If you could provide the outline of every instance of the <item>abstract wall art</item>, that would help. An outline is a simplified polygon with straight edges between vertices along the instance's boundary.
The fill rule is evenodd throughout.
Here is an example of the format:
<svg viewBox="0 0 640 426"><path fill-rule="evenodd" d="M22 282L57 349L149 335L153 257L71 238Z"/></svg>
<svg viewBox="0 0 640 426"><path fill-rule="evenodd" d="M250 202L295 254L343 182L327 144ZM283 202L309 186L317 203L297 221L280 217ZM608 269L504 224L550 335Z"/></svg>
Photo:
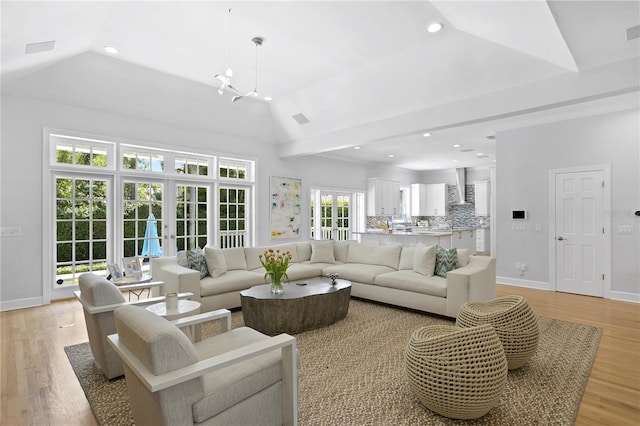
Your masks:
<svg viewBox="0 0 640 426"><path fill-rule="evenodd" d="M300 235L301 215L301 194L302 180L297 178L289 178L272 176L270 179L270 199L271 239L291 239L296 238Z"/></svg>

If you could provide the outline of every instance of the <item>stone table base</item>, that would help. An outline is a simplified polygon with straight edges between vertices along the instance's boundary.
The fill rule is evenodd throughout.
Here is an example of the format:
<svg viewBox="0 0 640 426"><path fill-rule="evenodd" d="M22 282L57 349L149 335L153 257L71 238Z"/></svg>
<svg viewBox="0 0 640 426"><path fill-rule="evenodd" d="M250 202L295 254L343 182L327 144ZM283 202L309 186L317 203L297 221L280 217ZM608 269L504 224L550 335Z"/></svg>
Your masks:
<svg viewBox="0 0 640 426"><path fill-rule="evenodd" d="M351 290L351 285L350 281L338 279L336 285L332 286L328 278L315 278L306 281L307 285L298 285L294 283L284 285L284 293L277 295L271 294L269 284L253 287L240 293L242 310L245 325L268 335L276 335L282 333L294 334L332 324L342 319L347 315Z"/></svg>

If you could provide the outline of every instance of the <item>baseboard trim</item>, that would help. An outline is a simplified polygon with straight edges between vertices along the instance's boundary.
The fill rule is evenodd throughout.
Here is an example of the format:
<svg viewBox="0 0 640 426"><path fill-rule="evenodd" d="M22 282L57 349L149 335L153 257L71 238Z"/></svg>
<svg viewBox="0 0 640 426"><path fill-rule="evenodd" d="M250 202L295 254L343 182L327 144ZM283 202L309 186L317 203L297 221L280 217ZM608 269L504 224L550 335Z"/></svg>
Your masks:
<svg viewBox="0 0 640 426"><path fill-rule="evenodd" d="M520 287L522 287L543 290L550 291L554 291L550 288L550 284L547 282L543 282L506 277L499 276L495 278L498 284L502 284Z"/></svg>
<svg viewBox="0 0 640 426"><path fill-rule="evenodd" d="M34 297L36 298L31 298L17 299L8 301L4 301L0 302L0 311L7 311L28 308L36 307L44 305L42 297Z"/></svg>
<svg viewBox="0 0 640 426"><path fill-rule="evenodd" d="M640 303L640 294L625 292L615 291L611 291L610 294L610 299L614 300L621 301L636 303Z"/></svg>

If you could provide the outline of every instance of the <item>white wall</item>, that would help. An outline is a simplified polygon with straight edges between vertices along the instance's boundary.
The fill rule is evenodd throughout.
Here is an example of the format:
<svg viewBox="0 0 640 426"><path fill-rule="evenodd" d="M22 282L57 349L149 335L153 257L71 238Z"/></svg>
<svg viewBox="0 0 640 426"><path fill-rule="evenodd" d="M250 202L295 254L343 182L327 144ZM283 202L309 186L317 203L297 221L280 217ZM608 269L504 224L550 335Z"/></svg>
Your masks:
<svg viewBox="0 0 640 426"><path fill-rule="evenodd" d="M2 227L21 227L22 235L18 237L4 237L0 239L0 310L41 304L43 295L42 251L43 239L42 211L43 207L43 128L47 127L85 133L112 138L134 139L143 144L179 147L214 154L246 156L257 160L257 244L265 245L270 243L269 218L269 176L300 177L303 181L303 218L308 216L308 186L366 190L366 178L378 176L393 178L407 184L413 180L413 174L396 170L371 168L361 165L320 158L302 158L282 160L275 155L275 146L267 143L166 124L129 116L18 96L2 95L2 108L0 187ZM300 239L308 238L309 232L308 224L304 221Z"/></svg>
<svg viewBox="0 0 640 426"><path fill-rule="evenodd" d="M573 167L607 164L611 166L611 247L612 269L611 289L613 298L640 301L640 273L638 260L640 256L640 219L632 214L640 208L640 112L637 109L503 132L498 134L496 140L496 232L497 266L498 282L548 288L553 279L549 275L549 170ZM511 209L528 209L529 219L526 223L526 231L512 231ZM634 227L634 234L617 234L618 225L630 225ZM529 269L522 275L514 270L515 262L525 262ZM540 232L535 232L535 223L543 227Z"/></svg>

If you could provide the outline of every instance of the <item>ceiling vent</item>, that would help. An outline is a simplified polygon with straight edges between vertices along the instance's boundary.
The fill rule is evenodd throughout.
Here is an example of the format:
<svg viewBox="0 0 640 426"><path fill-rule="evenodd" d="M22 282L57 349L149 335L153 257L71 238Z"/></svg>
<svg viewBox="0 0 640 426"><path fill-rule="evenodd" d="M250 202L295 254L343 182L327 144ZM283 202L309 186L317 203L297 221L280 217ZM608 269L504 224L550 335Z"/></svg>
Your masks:
<svg viewBox="0 0 640 426"><path fill-rule="evenodd" d="M26 48L25 53L28 54L50 51L54 50L55 44L55 40L50 40L52 41L40 42L26 44Z"/></svg>
<svg viewBox="0 0 640 426"><path fill-rule="evenodd" d="M486 139L490 140L494 140L497 138L493 135L488 135L490 136L486 136Z"/></svg>
<svg viewBox="0 0 640 426"><path fill-rule="evenodd" d="M468 148L463 148L465 149L461 149L460 152L470 152L474 151L474 149Z"/></svg>
<svg viewBox="0 0 640 426"><path fill-rule="evenodd" d="M626 31L627 42L628 41L639 38L640 36L640 25L636 25L636 26L628 28Z"/></svg>
<svg viewBox="0 0 640 426"><path fill-rule="evenodd" d="M296 114L291 117L299 124L302 125L309 123L310 121L304 114L300 113Z"/></svg>

